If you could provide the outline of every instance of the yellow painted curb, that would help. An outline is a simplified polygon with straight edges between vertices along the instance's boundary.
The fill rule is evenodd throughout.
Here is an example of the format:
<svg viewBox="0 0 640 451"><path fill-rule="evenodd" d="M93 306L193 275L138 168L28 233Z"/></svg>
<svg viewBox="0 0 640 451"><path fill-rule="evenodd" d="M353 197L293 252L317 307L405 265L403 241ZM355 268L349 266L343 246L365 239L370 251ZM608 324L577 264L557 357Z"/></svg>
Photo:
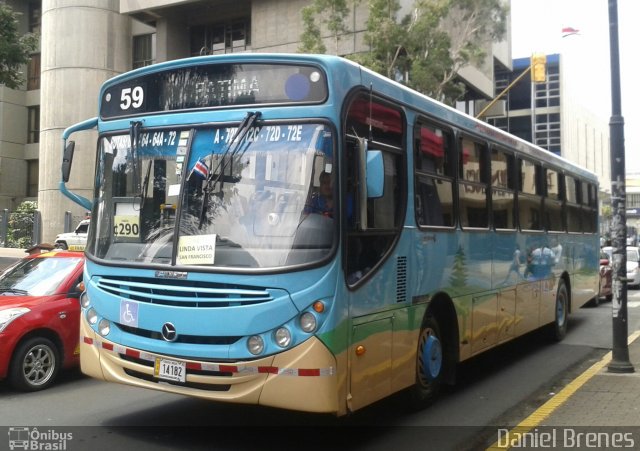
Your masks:
<svg viewBox="0 0 640 451"><path fill-rule="evenodd" d="M610 351L599 361L594 364L581 374L529 416L508 432L516 436L523 434L539 426L542 421L550 415L595 375L610 362L613 353ZM510 446L499 446L498 440L490 446L487 451L507 450L511 448ZM637 331L628 337L628 343L630 344L640 336L640 331Z"/></svg>

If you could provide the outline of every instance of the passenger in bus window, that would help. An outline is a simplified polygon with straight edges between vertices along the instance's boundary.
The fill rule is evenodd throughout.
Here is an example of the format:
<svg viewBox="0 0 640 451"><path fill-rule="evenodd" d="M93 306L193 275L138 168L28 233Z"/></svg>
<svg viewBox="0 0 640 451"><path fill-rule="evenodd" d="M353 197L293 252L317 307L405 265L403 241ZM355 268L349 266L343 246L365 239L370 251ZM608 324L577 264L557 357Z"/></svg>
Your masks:
<svg viewBox="0 0 640 451"><path fill-rule="evenodd" d="M322 215L326 217L333 218L334 201L333 196L333 182L331 173L324 171L319 176L320 187L318 192L313 194L310 200L305 206L304 210L305 214L309 214L313 213ZM353 196L351 192L348 192L346 199L346 212L350 224L353 219Z"/></svg>
<svg viewBox="0 0 640 451"><path fill-rule="evenodd" d="M320 214L329 217L333 217L333 191L331 174L323 170L319 177L320 186L319 188L319 192L313 194L309 203L305 207L305 213L309 214L311 213Z"/></svg>

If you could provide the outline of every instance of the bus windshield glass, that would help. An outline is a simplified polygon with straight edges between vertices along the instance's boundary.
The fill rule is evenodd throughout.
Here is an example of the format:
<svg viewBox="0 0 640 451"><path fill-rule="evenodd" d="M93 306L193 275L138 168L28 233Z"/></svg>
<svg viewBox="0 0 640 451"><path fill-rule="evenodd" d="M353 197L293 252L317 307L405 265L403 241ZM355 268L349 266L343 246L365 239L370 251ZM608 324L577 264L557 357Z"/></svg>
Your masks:
<svg viewBox="0 0 640 451"><path fill-rule="evenodd" d="M316 123L288 123L247 127L241 135L239 127L145 130L119 135L106 135L100 138L96 218L92 242L88 244L87 253L108 260L188 266L239 268L273 268L317 262L328 256L335 246L337 217L332 210L315 211L311 206L320 192L321 178L330 179L329 197L333 198L335 168L333 160L333 134L327 125Z"/></svg>

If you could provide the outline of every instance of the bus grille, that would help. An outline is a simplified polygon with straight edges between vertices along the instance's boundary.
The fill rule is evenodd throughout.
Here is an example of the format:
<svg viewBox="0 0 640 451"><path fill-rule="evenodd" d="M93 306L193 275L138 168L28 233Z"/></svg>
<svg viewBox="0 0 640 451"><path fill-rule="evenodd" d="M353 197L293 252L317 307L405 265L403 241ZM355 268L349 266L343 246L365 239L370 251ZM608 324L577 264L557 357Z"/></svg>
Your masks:
<svg viewBox="0 0 640 451"><path fill-rule="evenodd" d="M398 257L397 262L397 297L396 302L405 302L407 293L407 256Z"/></svg>
<svg viewBox="0 0 640 451"><path fill-rule="evenodd" d="M238 336L204 336L179 334L175 342L178 343L199 344L206 345L231 345L238 341L242 337ZM127 333L156 340L164 340L160 332L161 331L154 331L127 326L116 322L117 327Z"/></svg>
<svg viewBox="0 0 640 451"><path fill-rule="evenodd" d="M268 302L274 300L270 292L263 288L248 287L230 284L181 280L173 280L137 277L111 277L100 277L96 284L98 288L112 295L137 301L162 305L189 307L213 308L222 307L250 305Z"/></svg>
<svg viewBox="0 0 640 451"><path fill-rule="evenodd" d="M125 368L124 370L127 375L150 382L157 383L165 383L173 385L201 390L214 391L229 391L231 387L230 385L222 384L209 384L189 382L181 383L182 382L165 381L161 381L148 374Z"/></svg>

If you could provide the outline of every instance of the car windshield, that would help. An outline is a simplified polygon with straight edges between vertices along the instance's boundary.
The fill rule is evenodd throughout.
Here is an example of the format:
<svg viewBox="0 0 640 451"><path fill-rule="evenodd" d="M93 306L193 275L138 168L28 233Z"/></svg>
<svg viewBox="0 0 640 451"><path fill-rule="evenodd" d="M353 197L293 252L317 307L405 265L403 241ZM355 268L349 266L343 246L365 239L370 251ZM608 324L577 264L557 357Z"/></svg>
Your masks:
<svg viewBox="0 0 640 451"><path fill-rule="evenodd" d="M96 197L98 201L93 214L88 252L106 260L223 268L271 268L315 262L327 256L335 246L335 217L332 210L335 171L332 133L328 126L317 123L287 124L261 126L202 128L188 130L170 129L132 134L105 136L101 138ZM326 195L319 211L311 207L321 195ZM327 187L322 194L321 179Z"/></svg>
<svg viewBox="0 0 640 451"><path fill-rule="evenodd" d="M638 262L639 260L639 253L637 249L627 249L627 261L630 262Z"/></svg>
<svg viewBox="0 0 640 451"><path fill-rule="evenodd" d="M25 259L11 267L0 275L0 295L11 295L20 294L34 296L41 296L54 294L61 284L69 274L73 272L77 265L82 259L81 257L39 257L41 258Z"/></svg>

